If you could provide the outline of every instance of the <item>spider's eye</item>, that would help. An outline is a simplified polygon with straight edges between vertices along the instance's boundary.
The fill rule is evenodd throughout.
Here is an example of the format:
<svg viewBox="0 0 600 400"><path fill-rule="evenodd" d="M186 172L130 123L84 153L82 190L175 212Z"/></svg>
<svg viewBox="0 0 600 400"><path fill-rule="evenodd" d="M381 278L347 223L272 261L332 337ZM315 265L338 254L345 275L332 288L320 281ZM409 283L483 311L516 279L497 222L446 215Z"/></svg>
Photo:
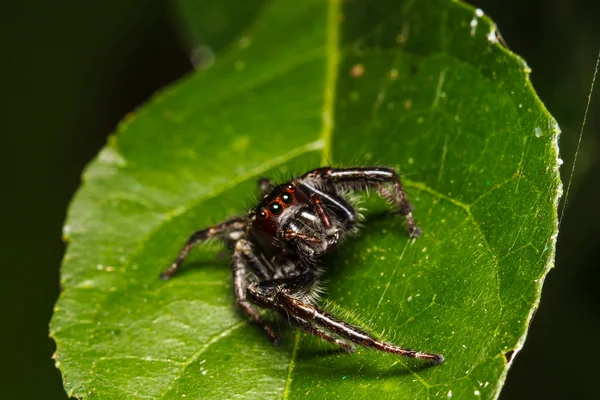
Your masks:
<svg viewBox="0 0 600 400"><path fill-rule="evenodd" d="M289 205L293 203L294 199L292 194L290 193L284 192L280 197L281 201L286 205Z"/></svg>
<svg viewBox="0 0 600 400"><path fill-rule="evenodd" d="M269 207L269 211L274 215L280 215L283 210L283 209L282 205L277 202L272 202Z"/></svg>
<svg viewBox="0 0 600 400"><path fill-rule="evenodd" d="M288 184L286 187L287 191L292 192L296 191L295 190L295 188L293 184Z"/></svg>
<svg viewBox="0 0 600 400"><path fill-rule="evenodd" d="M258 214L259 219L266 220L268 218L268 214L265 210L261 210Z"/></svg>

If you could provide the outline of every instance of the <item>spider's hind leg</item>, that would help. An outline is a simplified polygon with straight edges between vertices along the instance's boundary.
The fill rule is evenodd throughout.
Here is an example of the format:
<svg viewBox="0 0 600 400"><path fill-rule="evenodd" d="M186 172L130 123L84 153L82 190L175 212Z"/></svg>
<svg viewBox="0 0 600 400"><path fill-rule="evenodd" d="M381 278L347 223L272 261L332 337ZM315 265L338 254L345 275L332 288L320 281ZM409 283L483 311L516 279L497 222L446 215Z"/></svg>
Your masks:
<svg viewBox="0 0 600 400"><path fill-rule="evenodd" d="M332 335L324 330L320 328L316 325L304 319L288 314L289 320L296 325L301 329L307 332L319 337L336 345L346 352L352 353L356 350L353 345Z"/></svg>
<svg viewBox="0 0 600 400"><path fill-rule="evenodd" d="M441 355L421 352L400 347L377 339L362 330L339 319L302 300L301 292L308 286L315 283L317 279L315 272L309 270L295 277L258 282L249 285L247 293L251 300L261 306L279 311L289 316L292 321L296 323L303 329L325 339L333 342L345 348L349 348L341 343L346 343L324 331L322 327L332 333L359 345L394 354L426 360L436 364L443 362L445 358Z"/></svg>
<svg viewBox="0 0 600 400"><path fill-rule="evenodd" d="M444 361L443 355L422 352L403 348L396 345L379 340L358 328L347 323L309 304L304 303L284 293L280 296L280 306L288 313L302 319L322 327L338 335L359 345L390 353L398 354L398 355L426 360L434 364L438 364Z"/></svg>

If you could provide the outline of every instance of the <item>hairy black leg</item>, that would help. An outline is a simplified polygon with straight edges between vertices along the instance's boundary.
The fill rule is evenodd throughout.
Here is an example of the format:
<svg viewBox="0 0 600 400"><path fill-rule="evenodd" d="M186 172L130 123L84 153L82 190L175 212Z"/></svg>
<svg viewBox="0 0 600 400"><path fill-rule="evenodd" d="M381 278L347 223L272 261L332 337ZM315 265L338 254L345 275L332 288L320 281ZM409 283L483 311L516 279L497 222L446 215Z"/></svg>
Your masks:
<svg viewBox="0 0 600 400"><path fill-rule="evenodd" d="M352 354L355 350L354 346L350 343L344 341L332 335L310 322L301 318L292 315L288 315L291 321L300 328L305 331L315 335L325 340L335 344L340 347L345 351Z"/></svg>
<svg viewBox="0 0 600 400"><path fill-rule="evenodd" d="M308 270L293 278L286 278L254 283L248 287L248 295L253 302L267 308L274 309L289 315L319 326L356 344L399 355L427 360L433 363L440 363L444 361L443 355L426 353L402 348L393 344L381 341L360 329L349 324L299 299L302 291L309 285L314 284L318 278L312 270Z"/></svg>
<svg viewBox="0 0 600 400"><path fill-rule="evenodd" d="M233 218L210 228L194 232L188 239L185 245L181 250L178 256L168 269L161 273L160 278L164 280L170 279L179 269L192 248L196 244L216 237L230 241L238 239L242 234L247 225L247 221L243 218Z"/></svg>
<svg viewBox="0 0 600 400"><path fill-rule="evenodd" d="M247 287L247 282L248 270L247 261L248 255L253 253L253 245L244 238L236 242L232 259L232 268L234 292L236 300L241 309L245 311L250 317L262 327L269 337L273 345L279 344L279 338L272 328L252 306L246 297Z"/></svg>
<svg viewBox="0 0 600 400"><path fill-rule="evenodd" d="M259 306L275 310L286 311L278 305L278 297L282 292L291 293L297 296L302 297L308 293L316 285L318 278L316 271L310 269L306 269L294 276L267 280L251 283L248 287L247 294L251 301Z"/></svg>
<svg viewBox="0 0 600 400"><path fill-rule="evenodd" d="M303 302L293 297L289 294L282 291L278 297L278 304L286 313L316 324L334 333L359 345L408 357L422 359L438 364L444 361L444 357L438 354L426 353L408 349L402 348L393 344L381 341L360 329L349 324L309 304Z"/></svg>
<svg viewBox="0 0 600 400"><path fill-rule="evenodd" d="M398 207L400 212L406 219L410 236L417 237L421 233L417 226L411 211L411 206L407 198L399 178L395 170L391 168L382 167L340 168L330 168L327 167L315 169L307 173L298 179L305 185L314 186L310 183L346 187L366 189L372 187L377 189L380 195L394 204ZM392 185L393 189L389 191L384 185Z"/></svg>
<svg viewBox="0 0 600 400"><path fill-rule="evenodd" d="M258 180L258 184L261 195L262 196L268 194L273 190L275 186L273 182L268 178L264 177L263 177Z"/></svg>

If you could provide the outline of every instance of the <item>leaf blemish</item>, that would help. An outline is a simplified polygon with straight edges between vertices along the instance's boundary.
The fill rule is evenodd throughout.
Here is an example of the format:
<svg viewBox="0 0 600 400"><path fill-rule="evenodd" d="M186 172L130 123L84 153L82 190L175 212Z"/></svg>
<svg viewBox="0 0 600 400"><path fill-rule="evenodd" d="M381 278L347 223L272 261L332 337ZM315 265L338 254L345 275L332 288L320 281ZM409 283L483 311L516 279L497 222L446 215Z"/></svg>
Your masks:
<svg viewBox="0 0 600 400"><path fill-rule="evenodd" d="M482 10L480 9L476 9L475 12L475 14L470 23L471 31L470 33L472 37L473 36L475 35L478 23L478 18L482 17L484 14Z"/></svg>
<svg viewBox="0 0 600 400"><path fill-rule="evenodd" d="M237 152L242 152L246 150L249 146L250 142L250 137L247 135L242 135L244 136L239 136L232 144L232 150L236 151Z"/></svg>
<svg viewBox="0 0 600 400"><path fill-rule="evenodd" d="M363 64L355 64L350 70L350 76L354 78L357 78L363 76L365 72L365 68Z"/></svg>
<svg viewBox="0 0 600 400"><path fill-rule="evenodd" d="M196 70L201 70L206 69L213 65L215 61L215 54L213 50L210 46L204 45L200 45L192 50L190 57L191 61L193 65Z"/></svg>
<svg viewBox="0 0 600 400"><path fill-rule="evenodd" d="M244 36L239 40L239 44L240 48L244 49L248 48L251 44L252 42L250 37L246 36Z"/></svg>
<svg viewBox="0 0 600 400"><path fill-rule="evenodd" d="M489 43L493 44L498 43L498 39L497 30L496 26L494 25L488 34L487 39Z"/></svg>
<svg viewBox="0 0 600 400"><path fill-rule="evenodd" d="M402 28L402 32L396 36L396 42L401 45L405 44L408 40L410 29L410 25L407 23L403 23Z"/></svg>
<svg viewBox="0 0 600 400"><path fill-rule="evenodd" d="M241 71L245 69L245 62L241 60L239 60L235 62L234 66L237 71Z"/></svg>
<svg viewBox="0 0 600 400"><path fill-rule="evenodd" d="M503 353L503 355L508 363L510 363L513 357L515 352L514 350L510 350L509 352Z"/></svg>

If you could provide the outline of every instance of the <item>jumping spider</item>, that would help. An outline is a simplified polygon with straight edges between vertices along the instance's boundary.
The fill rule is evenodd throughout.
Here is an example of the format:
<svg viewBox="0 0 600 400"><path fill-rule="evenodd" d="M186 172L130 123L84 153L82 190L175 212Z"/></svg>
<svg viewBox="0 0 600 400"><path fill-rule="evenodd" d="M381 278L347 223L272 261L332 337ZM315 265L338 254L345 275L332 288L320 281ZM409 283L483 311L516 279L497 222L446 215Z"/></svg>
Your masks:
<svg viewBox="0 0 600 400"><path fill-rule="evenodd" d="M323 272L317 261L320 256L332 250L343 237L357 231L357 213L343 193L351 191L374 189L396 207L406 220L410 235L417 238L420 234L411 212L411 208L395 170L390 168L369 167L340 169L334 168L317 168L287 183L275 186L267 177L259 180L262 197L258 206L245 217L237 217L192 234L172 265L160 275L162 279L169 279L176 273L192 247L196 244L212 238L222 239L233 252L231 263L235 296L238 304L254 321L260 324L275 346L279 343L279 338L269 323L262 318L253 305L278 311L301 329L333 343L350 353L354 351L353 343L383 351L426 360L437 364L444 360L444 356L406 349L379 340L367 333L315 307L319 281Z"/></svg>

